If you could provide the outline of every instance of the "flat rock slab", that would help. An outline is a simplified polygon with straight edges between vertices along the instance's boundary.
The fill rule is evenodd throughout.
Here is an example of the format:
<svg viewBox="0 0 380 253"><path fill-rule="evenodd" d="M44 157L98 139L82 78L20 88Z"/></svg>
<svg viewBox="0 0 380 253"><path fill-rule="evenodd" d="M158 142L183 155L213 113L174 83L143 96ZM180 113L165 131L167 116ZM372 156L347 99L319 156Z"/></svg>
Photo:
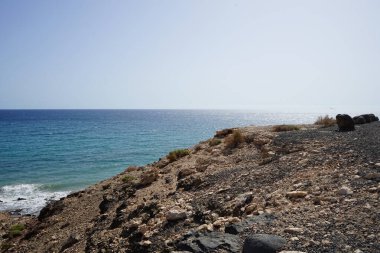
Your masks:
<svg viewBox="0 0 380 253"><path fill-rule="evenodd" d="M243 249L243 253L275 253L282 249L286 243L286 240L281 237L275 235L263 234L255 234L246 238L244 242Z"/></svg>
<svg viewBox="0 0 380 253"><path fill-rule="evenodd" d="M221 232L211 232L204 234L195 234L190 236L186 238L177 245L177 250L181 250L186 251L197 253L204 252L213 252L216 250L223 250L227 252L240 252L239 239L237 235L228 234Z"/></svg>

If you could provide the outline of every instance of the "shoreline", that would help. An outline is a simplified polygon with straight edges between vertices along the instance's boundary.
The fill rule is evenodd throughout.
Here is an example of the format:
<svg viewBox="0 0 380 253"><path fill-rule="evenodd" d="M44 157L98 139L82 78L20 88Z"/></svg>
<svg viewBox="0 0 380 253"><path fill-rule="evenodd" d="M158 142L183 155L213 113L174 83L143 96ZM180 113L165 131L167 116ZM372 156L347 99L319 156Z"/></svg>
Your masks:
<svg viewBox="0 0 380 253"><path fill-rule="evenodd" d="M373 123L358 126L353 132L337 132L337 127L318 128L314 125L299 125L294 131L274 132L272 126L257 127L253 126L220 131L214 137L189 148L189 153L176 151L176 159L170 160L166 157L145 166L132 167L121 173L78 192L73 193L61 200L50 204L44 208L39 217L30 217L23 235L10 241L17 252L40 252L49 247L58 251L65 247L72 252L107 250L131 252L135 251L148 252L171 250L189 250L197 253L198 238L202 238L202 247L211 247L206 242L212 238L217 246L220 241L229 242L223 246L229 252L240 252L244 240L253 234L266 234L284 238L283 249L311 252L333 252L350 249L376 253L380 248L376 241L376 236L380 231L373 223L378 212L380 187L380 122ZM75 242L68 247L65 243L71 239ZM349 226L351 221L358 221L354 227ZM44 237L36 236L43 232Z"/></svg>

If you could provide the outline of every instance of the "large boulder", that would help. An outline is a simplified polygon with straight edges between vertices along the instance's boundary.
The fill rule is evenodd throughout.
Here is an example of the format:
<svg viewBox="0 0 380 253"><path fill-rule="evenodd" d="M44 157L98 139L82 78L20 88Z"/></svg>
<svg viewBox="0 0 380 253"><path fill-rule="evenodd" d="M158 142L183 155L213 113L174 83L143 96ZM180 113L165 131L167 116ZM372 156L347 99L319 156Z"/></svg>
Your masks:
<svg viewBox="0 0 380 253"><path fill-rule="evenodd" d="M364 115L359 115L365 118L366 122L366 123L370 123L376 121L378 121L378 118L373 114L362 114Z"/></svg>
<svg viewBox="0 0 380 253"><path fill-rule="evenodd" d="M255 234L246 238L244 242L243 249L243 253L275 253L279 251L283 248L286 243L286 240L281 237L275 235L265 234Z"/></svg>
<svg viewBox="0 0 380 253"><path fill-rule="evenodd" d="M349 115L345 114L339 114L337 115L336 116L336 121L340 132L341 131L351 131L355 130L354 122L353 120Z"/></svg>
<svg viewBox="0 0 380 253"><path fill-rule="evenodd" d="M359 116L355 116L353 119L354 123L357 124L364 124L366 123L366 119L362 116L361 115Z"/></svg>
<svg viewBox="0 0 380 253"><path fill-rule="evenodd" d="M379 121L379 118L373 114L361 114L363 115L355 116L353 119L355 124L361 124L370 123L375 121Z"/></svg>
<svg viewBox="0 0 380 253"><path fill-rule="evenodd" d="M371 118L369 114L362 114L364 115L359 115L362 116L366 121L366 123L370 123L371 122Z"/></svg>

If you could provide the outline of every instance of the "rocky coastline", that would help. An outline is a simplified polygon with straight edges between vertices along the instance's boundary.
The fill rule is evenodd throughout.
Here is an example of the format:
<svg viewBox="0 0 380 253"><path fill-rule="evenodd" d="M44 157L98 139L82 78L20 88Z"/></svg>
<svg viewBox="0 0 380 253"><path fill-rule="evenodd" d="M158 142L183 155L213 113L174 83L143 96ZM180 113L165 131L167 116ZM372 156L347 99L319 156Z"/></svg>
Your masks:
<svg viewBox="0 0 380 253"><path fill-rule="evenodd" d="M218 131L215 136L188 149L174 151L160 160L142 167L130 167L120 174L47 205L38 216L15 216L0 212L0 252L249 252L380 252L380 209L379 205L380 183L380 123L375 120L363 123L366 118L355 118L353 131L339 131L340 125L325 127L313 125L286 126L282 128L253 126Z"/></svg>

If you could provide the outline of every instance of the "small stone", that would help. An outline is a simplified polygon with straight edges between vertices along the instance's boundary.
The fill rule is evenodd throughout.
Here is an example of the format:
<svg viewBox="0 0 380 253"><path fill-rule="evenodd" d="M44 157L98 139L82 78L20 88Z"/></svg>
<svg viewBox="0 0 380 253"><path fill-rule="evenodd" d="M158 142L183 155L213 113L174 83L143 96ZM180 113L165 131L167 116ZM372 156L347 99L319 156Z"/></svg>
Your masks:
<svg viewBox="0 0 380 253"><path fill-rule="evenodd" d="M174 221L184 219L186 219L187 216L186 211L182 210L178 208L174 208L170 210L169 210L166 215L166 219L169 221Z"/></svg>
<svg viewBox="0 0 380 253"><path fill-rule="evenodd" d="M376 187L372 187L367 190L372 193L377 191L379 189Z"/></svg>
<svg viewBox="0 0 380 253"><path fill-rule="evenodd" d="M364 174L364 178L368 180L380 181L380 173L369 173L365 175Z"/></svg>
<svg viewBox="0 0 380 253"><path fill-rule="evenodd" d="M380 167L380 163L376 163L375 165L376 167Z"/></svg>
<svg viewBox="0 0 380 253"><path fill-rule="evenodd" d="M237 224L230 224L225 227L225 233L236 235L242 232L244 229L241 225Z"/></svg>
<svg viewBox="0 0 380 253"><path fill-rule="evenodd" d="M219 215L216 213L211 213L211 216L213 220L215 220L219 218Z"/></svg>
<svg viewBox="0 0 380 253"><path fill-rule="evenodd" d="M135 218L131 220L130 223L130 227L137 227L142 224L142 222L141 218Z"/></svg>
<svg viewBox="0 0 380 253"><path fill-rule="evenodd" d="M292 192L287 192L286 195L287 197L292 198L303 198L309 193L305 191L290 191Z"/></svg>
<svg viewBox="0 0 380 253"><path fill-rule="evenodd" d="M224 223L220 220L218 220L214 222L213 225L214 227L218 228L222 226L223 224Z"/></svg>
<svg viewBox="0 0 380 253"><path fill-rule="evenodd" d="M363 251L359 249L357 249L353 252L356 253L363 253Z"/></svg>
<svg viewBox="0 0 380 253"><path fill-rule="evenodd" d="M253 203L255 204L252 204L248 206L245 208L245 212L246 214L250 214L251 213L257 209L257 204Z"/></svg>
<svg viewBox="0 0 380 253"><path fill-rule="evenodd" d="M166 246L171 246L173 243L173 241L169 239L167 239L167 241L166 239L164 243L165 245Z"/></svg>
<svg viewBox="0 0 380 253"><path fill-rule="evenodd" d="M237 223L241 221L242 220L237 217L229 217L228 220L228 222L233 223Z"/></svg>
<svg viewBox="0 0 380 253"><path fill-rule="evenodd" d="M303 229L302 228L292 227L288 227L290 228L285 228L284 231L286 233L295 234L302 233L303 231Z"/></svg>
<svg viewBox="0 0 380 253"><path fill-rule="evenodd" d="M80 236L76 234L71 234L63 245L61 249L61 252L68 248L72 247L75 244L80 241Z"/></svg>
<svg viewBox="0 0 380 253"><path fill-rule="evenodd" d="M207 224L203 224L199 226L198 226L196 230L201 232L206 231L207 231L208 225Z"/></svg>
<svg viewBox="0 0 380 253"><path fill-rule="evenodd" d="M299 238L297 237L291 237L290 240L293 241L299 241Z"/></svg>
<svg viewBox="0 0 380 253"><path fill-rule="evenodd" d="M299 251L281 251L278 253L305 253L307 252Z"/></svg>
<svg viewBox="0 0 380 253"><path fill-rule="evenodd" d="M145 240L141 242L140 245L144 246L148 246L152 244L152 242L148 240Z"/></svg>
<svg viewBox="0 0 380 253"><path fill-rule="evenodd" d="M338 190L338 194L341 195L350 195L354 192L347 186L343 186Z"/></svg>
<svg viewBox="0 0 380 253"><path fill-rule="evenodd" d="M371 234L366 237L370 239L375 239L376 238L375 234Z"/></svg>
<svg viewBox="0 0 380 253"><path fill-rule="evenodd" d="M327 245L331 244L331 241L325 239L321 241L322 245Z"/></svg>

